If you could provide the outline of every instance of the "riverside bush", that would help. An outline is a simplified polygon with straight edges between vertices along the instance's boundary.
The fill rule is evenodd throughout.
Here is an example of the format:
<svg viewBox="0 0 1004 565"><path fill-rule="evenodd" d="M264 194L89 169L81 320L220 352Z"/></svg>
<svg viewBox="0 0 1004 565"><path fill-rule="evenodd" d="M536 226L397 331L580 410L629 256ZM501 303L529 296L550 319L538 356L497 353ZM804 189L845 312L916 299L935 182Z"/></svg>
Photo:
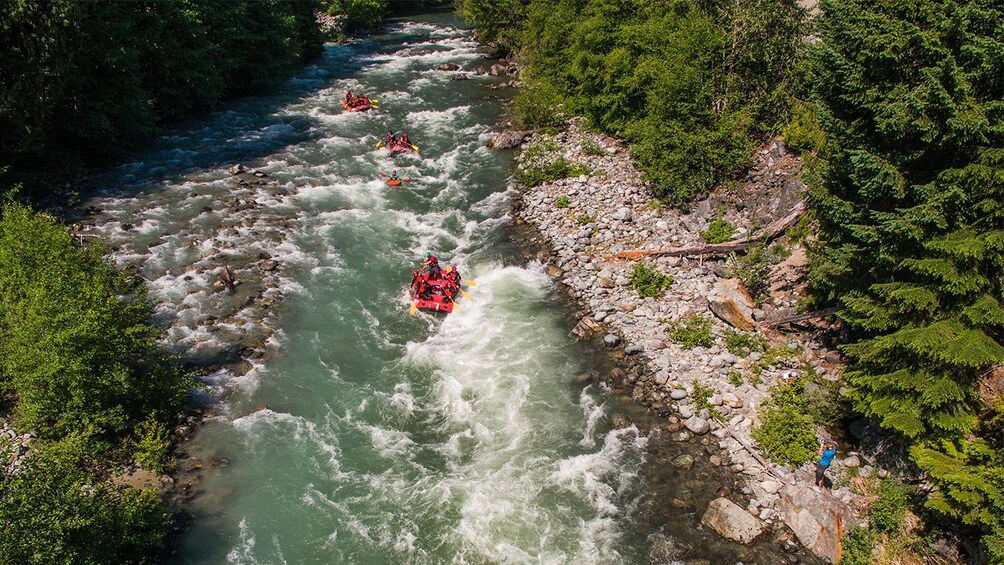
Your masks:
<svg viewBox="0 0 1004 565"><path fill-rule="evenodd" d="M716 218L710 222L705 230L700 233L701 238L706 242L710 244L716 244L725 242L731 240L736 231L734 226L724 216L726 210L723 205L719 210Z"/></svg>
<svg viewBox="0 0 1004 565"><path fill-rule="evenodd" d="M732 330L728 330L724 337L725 344L727 349L731 354L739 356L745 356L753 352L762 352L766 350L767 346L767 340L758 334L750 332L744 332Z"/></svg>
<svg viewBox="0 0 1004 565"><path fill-rule="evenodd" d="M77 247L68 231L49 216L33 212L24 205L9 203L3 206L0 226L0 304L0 389L17 397L13 412L18 425L48 437L57 437L72 430L87 429L116 436L131 429L152 413L173 414L178 408L192 382L158 347L159 330L148 323L153 310L141 280L128 277L105 261L100 246Z"/></svg>
<svg viewBox="0 0 1004 565"><path fill-rule="evenodd" d="M766 245L756 245L748 249L745 255L730 254L727 262L735 274L742 282L749 295L757 305L761 304L767 296L770 285L770 271L775 261L773 256L768 251Z"/></svg>
<svg viewBox="0 0 1004 565"><path fill-rule="evenodd" d="M823 146L825 139L825 134L821 128L817 114L818 110L814 105L803 102L796 102L793 106L791 120L782 133L786 144L793 149L802 152L813 152L818 150Z"/></svg>
<svg viewBox="0 0 1004 565"><path fill-rule="evenodd" d="M842 548L843 549L839 563L841 565L872 565L874 562L873 555L878 537L870 528L858 526L852 529L846 533L843 539Z"/></svg>
<svg viewBox="0 0 1004 565"><path fill-rule="evenodd" d="M535 138L521 156L522 167L516 170L518 180L530 187L535 187L544 183L572 176L577 176L590 173L590 169L584 165L570 162L561 155L558 155L559 148L552 140L544 138L539 139Z"/></svg>
<svg viewBox="0 0 1004 565"><path fill-rule="evenodd" d="M137 427L135 431L135 445L133 458L143 468L154 473L161 474L170 464L170 439L165 425L151 416Z"/></svg>
<svg viewBox="0 0 1004 565"><path fill-rule="evenodd" d="M561 196L556 199L555 204L556 208L568 208L570 204L570 199L566 196Z"/></svg>
<svg viewBox="0 0 1004 565"><path fill-rule="evenodd" d="M714 343L711 333L712 321L707 317L695 314L681 321L671 324L668 333L671 340L679 344L685 349L692 349L695 347L711 347Z"/></svg>
<svg viewBox="0 0 1004 565"><path fill-rule="evenodd" d="M796 467L812 458L817 452L818 446L814 430L815 423L811 417L805 413L804 381L799 378L789 383L772 387L770 397L760 408L761 425L752 430L752 436L770 460L792 467Z"/></svg>
<svg viewBox="0 0 1004 565"><path fill-rule="evenodd" d="M883 479L879 486L879 498L871 504L871 523L874 528L883 533L892 533L898 531L903 523L909 499L909 492L904 484L894 479Z"/></svg>
<svg viewBox="0 0 1004 565"><path fill-rule="evenodd" d="M665 274L659 272L649 264L643 263L636 263L633 268L629 276L629 288L634 288L640 297L650 297L654 298L662 296L663 292L673 284L675 278L671 275Z"/></svg>

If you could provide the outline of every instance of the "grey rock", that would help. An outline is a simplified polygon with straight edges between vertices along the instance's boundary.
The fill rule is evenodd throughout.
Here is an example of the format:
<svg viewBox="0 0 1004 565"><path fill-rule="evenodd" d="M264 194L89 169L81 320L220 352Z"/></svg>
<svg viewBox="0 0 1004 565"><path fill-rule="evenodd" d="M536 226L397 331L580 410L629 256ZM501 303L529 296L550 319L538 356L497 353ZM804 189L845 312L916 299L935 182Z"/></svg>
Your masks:
<svg viewBox="0 0 1004 565"><path fill-rule="evenodd" d="M687 398L689 393L685 390L681 389L673 389L670 394L671 399L676 400L681 400Z"/></svg>
<svg viewBox="0 0 1004 565"><path fill-rule="evenodd" d="M691 416L684 424L687 428L696 435L705 435L710 429L710 423L706 420L698 416Z"/></svg>
<svg viewBox="0 0 1004 565"><path fill-rule="evenodd" d="M614 334L606 334L603 339L605 345L609 347L614 347L620 343L620 337Z"/></svg>
<svg viewBox="0 0 1004 565"><path fill-rule="evenodd" d="M726 498L717 498L711 502L702 518L701 523L715 531L724 538L744 544L749 544L763 532L764 527L760 520Z"/></svg>
<svg viewBox="0 0 1004 565"><path fill-rule="evenodd" d="M621 207L615 212L611 216L612 219L625 222L629 222L632 221L632 215L630 209L626 207Z"/></svg>
<svg viewBox="0 0 1004 565"><path fill-rule="evenodd" d="M671 465L676 468L688 470L694 466L695 460L691 455L687 454L682 454L670 461Z"/></svg>

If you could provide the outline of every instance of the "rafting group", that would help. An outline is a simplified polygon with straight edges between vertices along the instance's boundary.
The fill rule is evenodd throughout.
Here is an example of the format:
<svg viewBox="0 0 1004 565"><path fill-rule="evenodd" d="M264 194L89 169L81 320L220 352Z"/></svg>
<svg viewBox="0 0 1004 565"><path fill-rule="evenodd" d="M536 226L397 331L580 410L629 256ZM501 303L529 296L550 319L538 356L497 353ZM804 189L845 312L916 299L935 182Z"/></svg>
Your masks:
<svg viewBox="0 0 1004 565"><path fill-rule="evenodd" d="M350 112L357 112L366 111L379 108L376 104L377 100L369 98L362 94L354 95L351 91L347 92L342 104L345 109Z"/></svg>
<svg viewBox="0 0 1004 565"><path fill-rule="evenodd" d="M445 269L441 268L437 258L427 251L421 267L412 271L412 281L410 287L412 294L412 305L409 312L412 316L419 309L448 313L461 308L457 304L457 294L462 295L467 298L471 297L461 288L461 284L473 285L475 281L463 281L456 266L450 266Z"/></svg>
<svg viewBox="0 0 1004 565"><path fill-rule="evenodd" d="M469 295L461 288L461 284L476 285L475 281L463 281L456 266L450 266L445 270L441 268L436 257L427 252L424 260L418 269L413 269L410 289L412 296L412 303L409 313L413 316L418 309L447 313L461 309L455 302L458 294L470 299ZM404 152L419 153L419 147L413 144L407 133L398 134L389 130L386 135L376 144L377 148L383 148L393 155ZM350 112L368 111L373 108L378 108L376 99L369 98L362 94L354 94L348 91L343 102L343 107ZM400 186L402 182L410 183L412 179L401 179L396 169L389 174L380 172L381 177L386 177L388 186Z"/></svg>

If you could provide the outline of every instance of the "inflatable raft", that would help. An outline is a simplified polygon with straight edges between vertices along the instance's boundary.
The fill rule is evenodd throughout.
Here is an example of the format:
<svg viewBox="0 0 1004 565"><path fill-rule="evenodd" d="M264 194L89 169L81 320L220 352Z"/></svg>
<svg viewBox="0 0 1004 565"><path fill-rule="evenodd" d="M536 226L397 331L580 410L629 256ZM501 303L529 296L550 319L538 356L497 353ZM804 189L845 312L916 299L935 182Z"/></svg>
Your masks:
<svg viewBox="0 0 1004 565"><path fill-rule="evenodd" d="M413 302L417 309L448 313L453 312L454 303L449 297L446 286L449 284L445 279L427 280L431 290L427 298L420 297L417 289L412 298Z"/></svg>

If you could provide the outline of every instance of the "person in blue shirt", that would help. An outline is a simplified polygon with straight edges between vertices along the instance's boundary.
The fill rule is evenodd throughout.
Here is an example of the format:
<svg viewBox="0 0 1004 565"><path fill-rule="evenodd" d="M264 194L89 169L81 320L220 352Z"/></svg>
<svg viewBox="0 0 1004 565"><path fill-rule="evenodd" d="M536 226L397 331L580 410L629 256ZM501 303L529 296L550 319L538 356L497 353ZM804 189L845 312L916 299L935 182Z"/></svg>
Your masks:
<svg viewBox="0 0 1004 565"><path fill-rule="evenodd" d="M835 443L829 441L825 441L820 444L818 455L819 459L817 465L815 477L816 483L821 489L824 486L825 478L825 473L831 464L837 452Z"/></svg>

